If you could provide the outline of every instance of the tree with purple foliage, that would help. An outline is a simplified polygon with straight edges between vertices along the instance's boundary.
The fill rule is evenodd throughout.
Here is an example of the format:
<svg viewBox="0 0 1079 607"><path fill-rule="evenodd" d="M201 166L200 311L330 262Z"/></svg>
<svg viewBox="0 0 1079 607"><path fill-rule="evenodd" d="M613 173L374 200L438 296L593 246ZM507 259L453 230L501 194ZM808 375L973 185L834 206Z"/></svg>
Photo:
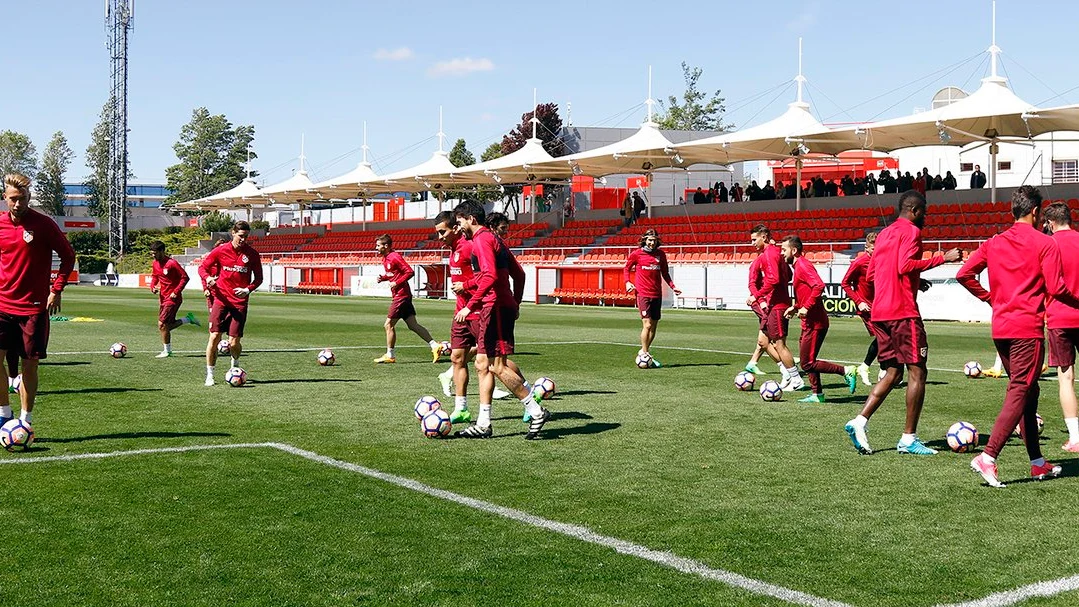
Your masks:
<svg viewBox="0 0 1079 607"><path fill-rule="evenodd" d="M554 103L539 104L534 112L530 111L522 115L522 122L503 137L501 147L502 155L507 155L523 147L526 141L533 137L533 127L532 120L534 113L539 121L535 131L536 137L542 141L544 149L553 157L561 156L566 154L566 147L561 138L562 122L558 112L558 106Z"/></svg>

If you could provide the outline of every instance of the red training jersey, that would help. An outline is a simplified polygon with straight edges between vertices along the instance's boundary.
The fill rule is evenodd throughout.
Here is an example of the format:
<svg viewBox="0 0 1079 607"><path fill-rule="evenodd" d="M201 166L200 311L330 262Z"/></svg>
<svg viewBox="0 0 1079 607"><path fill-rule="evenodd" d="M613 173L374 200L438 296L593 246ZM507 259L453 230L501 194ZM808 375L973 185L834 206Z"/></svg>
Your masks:
<svg viewBox="0 0 1079 607"><path fill-rule="evenodd" d="M199 274L205 286L207 277L217 277L216 283L210 288L213 298L224 302L233 307L242 308L247 305L248 299L235 294L233 289L246 288L253 292L263 281L262 263L258 252L245 243L238 250L229 242L215 248L204 258L199 268Z"/></svg>
<svg viewBox="0 0 1079 607"><path fill-rule="evenodd" d="M156 260L153 262L150 289L159 288L159 299L162 303L170 299L175 292L177 299L182 298L182 293L190 278L184 268L173 258L169 257L163 265Z"/></svg>
<svg viewBox="0 0 1079 607"><path fill-rule="evenodd" d="M760 290L763 284L763 275L761 269L761 264L763 259L763 255L757 255L753 260L749 266L748 285L749 291L752 297L760 299Z"/></svg>
<svg viewBox="0 0 1079 607"><path fill-rule="evenodd" d="M1064 282L1069 292L1079 295L1079 254L1079 232L1072 229L1056 231L1052 237L1054 243L1057 247L1061 259ZM1050 297L1047 307L1047 327L1053 329L1060 329L1079 328L1079 306L1072 305L1055 297Z"/></svg>
<svg viewBox="0 0 1079 607"><path fill-rule="evenodd" d="M472 264L472 253L473 243L461 235L451 247L451 253L449 262L450 278L451 283L457 282L465 283L465 290L456 294L456 303L455 314L468 304L474 285L474 276ZM473 312L470 316L478 315L478 312Z"/></svg>
<svg viewBox="0 0 1079 607"><path fill-rule="evenodd" d="M992 305L992 336L996 339L1044 338L1044 325L1047 296L1065 297L1074 302L1064 283L1060 254L1052 239L1026 223L1016 222L1008 230L989 239L976 250L958 272L957 280L976 297ZM979 281L977 275L989 268L990 291L986 291Z"/></svg>
<svg viewBox="0 0 1079 607"><path fill-rule="evenodd" d="M875 322L916 318L920 318L920 312L916 302L916 295L920 286L921 272L944 264L944 256L935 256L929 259L921 259L923 251L920 228L904 217L900 218L879 233L867 274L867 280L873 284L874 296L872 301L871 318Z"/></svg>
<svg viewBox="0 0 1079 607"><path fill-rule="evenodd" d="M841 282L841 286L849 298L857 304L865 303L872 306L873 292L873 285L868 279L867 273L872 255L867 254L858 257L851 263Z"/></svg>
<svg viewBox="0 0 1079 607"><path fill-rule="evenodd" d="M667 283L673 291L675 286L669 272L667 257L663 251L658 249L648 253L642 247L631 252L628 257L623 272L623 282L630 282L630 273L635 270L634 285L637 292L640 296L648 298L662 298L662 281Z"/></svg>
<svg viewBox="0 0 1079 607"><path fill-rule="evenodd" d="M792 270L783 259L780 247L774 244L767 244L759 257L764 259L760 262L762 280L758 298L764 301L771 307L789 307L791 303L789 287L792 276Z"/></svg>
<svg viewBox="0 0 1079 607"><path fill-rule="evenodd" d="M410 299L412 295L409 281L414 277L415 273L412 267L406 262L401 254L396 251L391 251L383 258L383 266L386 273L380 277L391 282L391 291L393 299L397 300Z"/></svg>
<svg viewBox="0 0 1079 607"><path fill-rule="evenodd" d="M51 218L33 209L28 209L18 223L13 223L9 212L0 212L0 312L16 315L35 315L46 310L51 282L51 292L61 293L75 264L75 254L68 240ZM54 250L61 259L56 279L51 278L52 257Z"/></svg>
<svg viewBox="0 0 1079 607"><path fill-rule="evenodd" d="M475 288L466 306L473 312L483 306L518 307L523 295L524 281L525 277L523 269L501 239L482 225L472 236L472 261ZM510 284L511 277L513 281L512 291Z"/></svg>
<svg viewBox="0 0 1079 607"><path fill-rule="evenodd" d="M806 257L800 256L795 259L793 271L793 282L796 306L807 309L807 316L801 320L803 328L810 328L814 329L828 327L829 323L822 297L825 285L814 265Z"/></svg>

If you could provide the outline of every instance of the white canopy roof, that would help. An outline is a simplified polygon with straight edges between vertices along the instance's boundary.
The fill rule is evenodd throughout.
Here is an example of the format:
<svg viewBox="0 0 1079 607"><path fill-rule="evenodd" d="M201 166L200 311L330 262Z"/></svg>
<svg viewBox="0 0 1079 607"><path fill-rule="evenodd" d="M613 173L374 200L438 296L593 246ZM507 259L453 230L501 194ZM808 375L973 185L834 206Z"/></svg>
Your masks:
<svg viewBox="0 0 1079 607"><path fill-rule="evenodd" d="M397 192L415 192L441 188L441 182L431 182L426 176L436 176L450 173L458 169L449 160L447 153L440 149L434 153L430 159L416 166L372 179L360 181L356 183L358 190L366 195Z"/></svg>
<svg viewBox="0 0 1079 607"><path fill-rule="evenodd" d="M660 132L656 123L646 120L637 132L625 139L596 149L557 158L547 162L533 164L533 171L551 170L557 167L569 167L572 173L597 177L614 174L633 174L650 173L658 169L669 168L683 168L676 162L674 145Z"/></svg>
<svg viewBox="0 0 1079 607"><path fill-rule="evenodd" d="M303 202L310 199L304 198L314 185L303 166L303 162L301 157L301 169L291 177L279 183L262 188L262 196L277 203Z"/></svg>
<svg viewBox="0 0 1079 607"><path fill-rule="evenodd" d="M251 177L247 177L236 186L223 192L207 197L175 204L171 208L180 209L194 209L198 210L228 208L246 208L263 206L267 203L262 196L262 192Z"/></svg>
<svg viewBox="0 0 1079 607"><path fill-rule="evenodd" d="M356 198L360 196L360 189L356 184L361 182L377 180L377 175L369 162L363 161L352 170L342 175L314 184L307 193L306 200L322 200Z"/></svg>
<svg viewBox="0 0 1079 607"><path fill-rule="evenodd" d="M542 140L530 137L521 148L505 156L463 167L455 168L450 172L437 175L427 175L426 180L431 183L441 183L443 187L455 187L459 186L526 183L548 179L560 179L573 175L570 165L556 163L554 158L544 149Z"/></svg>

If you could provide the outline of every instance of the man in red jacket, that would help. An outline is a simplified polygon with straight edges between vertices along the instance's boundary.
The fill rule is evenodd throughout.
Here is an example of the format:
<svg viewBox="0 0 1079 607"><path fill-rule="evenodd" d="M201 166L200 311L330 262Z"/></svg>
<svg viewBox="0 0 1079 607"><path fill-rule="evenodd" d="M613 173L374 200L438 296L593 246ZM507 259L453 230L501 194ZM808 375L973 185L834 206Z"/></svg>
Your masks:
<svg viewBox="0 0 1079 607"><path fill-rule="evenodd" d="M649 348L655 338L657 326L661 317L662 287L664 281L677 296L682 292L675 287L671 277L666 255L660 248L661 240L656 229L649 229L642 235L638 249L632 251L628 256L623 272L623 278L627 292L636 293L637 306L642 322L642 330L640 338L641 348L637 356L647 355L650 366L661 367L660 362L650 355ZM634 273L632 282L630 273Z"/></svg>
<svg viewBox="0 0 1079 607"><path fill-rule="evenodd" d="M0 361L7 359L7 351L18 351L22 364L21 419L30 425L37 392L39 360L46 358L49 338L49 316L61 309L61 294L74 267L75 254L68 240L51 218L30 208L30 178L14 172L4 177L3 197L8 207L7 212L0 214ZM0 389L0 425L13 417L8 392ZM55 279L50 278L53 252L60 257L60 265Z"/></svg>
<svg viewBox="0 0 1079 607"><path fill-rule="evenodd" d="M878 349L878 343L872 327L871 318L873 291L872 284L868 279L867 273L877 236L877 232L870 232L865 239L865 254L858 257L851 263L841 282L841 286L846 294L856 305L857 314L864 324L872 339L862 364L858 366L857 371L864 385L869 386L873 385L868 376L869 366L877 359Z"/></svg>
<svg viewBox="0 0 1079 607"><path fill-rule="evenodd" d="M150 288L151 292L159 295L159 313L158 326L164 349L156 358L164 358L172 356L171 331L185 324L200 325L193 313L189 313L182 319L175 318L183 301L183 291L189 281L189 277L185 269L167 253L163 241L158 240L151 242L150 249L154 258Z"/></svg>
<svg viewBox="0 0 1079 607"><path fill-rule="evenodd" d="M957 274L957 280L974 296L990 304L993 310L992 337L1009 379L1004 402L995 422L986 448L970 462L971 467L992 487L1005 487L999 480L995 461L1012 431L1018 424L1031 464L1031 477L1037 480L1059 476L1062 468L1046 461L1041 452L1037 424L1037 410L1040 391L1038 380L1044 360L1044 328L1047 297L1053 297L1073 305L1077 303L1064 282L1060 252L1052 239L1039 231L1042 196L1034 186L1021 186L1012 195L1012 212L1015 222L1012 227L982 244L969 258ZM989 268L989 291L980 284L978 274Z"/></svg>
<svg viewBox="0 0 1079 607"><path fill-rule="evenodd" d="M1074 383L1075 350L1079 345L1079 307L1073 306L1058 298L1050 298L1046 311L1047 317L1049 364L1058 368L1058 389L1065 422L1070 438L1061 448L1066 451L1079 454L1079 410ZM1072 228L1071 210L1065 202L1058 202L1050 205L1044 210L1045 224L1052 232L1053 240L1061 254L1062 268L1065 284L1070 292L1079 294L1079 258L1076 254L1079 249L1079 233Z"/></svg>
<svg viewBox="0 0 1079 607"><path fill-rule="evenodd" d="M395 348L397 339L396 325L399 320L404 320L407 327L427 343L431 349L433 362L437 363L442 353L441 342L434 340L427 328L418 322L409 281L415 276L415 272L400 253L393 249L392 237L388 234L383 234L376 239L376 251L383 259L384 274L378 276L377 282L389 282L392 298L384 325L386 336L387 351L384 355L373 360L377 364L391 364L396 362Z"/></svg>
<svg viewBox="0 0 1079 607"><path fill-rule="evenodd" d="M214 300L209 322L209 339L206 352L207 371L205 385L213 386L215 382L213 373L218 353L217 348L223 333L228 335L232 367L238 366L238 359L242 351L241 339L243 335L247 317L249 296L264 281L260 255L246 242L251 226L245 221L236 221L231 230L231 242L214 248L204 259L199 268L199 273L205 288L211 292Z"/></svg>

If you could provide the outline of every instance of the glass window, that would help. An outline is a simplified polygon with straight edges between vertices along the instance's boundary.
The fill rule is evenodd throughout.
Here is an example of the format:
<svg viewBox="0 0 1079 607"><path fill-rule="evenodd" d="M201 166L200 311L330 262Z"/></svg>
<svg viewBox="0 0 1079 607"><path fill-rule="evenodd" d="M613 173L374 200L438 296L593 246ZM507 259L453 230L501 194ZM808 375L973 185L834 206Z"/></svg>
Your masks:
<svg viewBox="0 0 1079 607"><path fill-rule="evenodd" d="M972 162L960 162L960 172L973 172L973 166L974 166Z"/></svg>
<svg viewBox="0 0 1079 607"><path fill-rule="evenodd" d="M998 171L1011 171L1012 167L1011 161L998 161Z"/></svg>
<svg viewBox="0 0 1079 607"><path fill-rule="evenodd" d="M1054 160L1053 164L1052 183L1074 183L1079 182L1079 160L1071 159L1073 160Z"/></svg>

